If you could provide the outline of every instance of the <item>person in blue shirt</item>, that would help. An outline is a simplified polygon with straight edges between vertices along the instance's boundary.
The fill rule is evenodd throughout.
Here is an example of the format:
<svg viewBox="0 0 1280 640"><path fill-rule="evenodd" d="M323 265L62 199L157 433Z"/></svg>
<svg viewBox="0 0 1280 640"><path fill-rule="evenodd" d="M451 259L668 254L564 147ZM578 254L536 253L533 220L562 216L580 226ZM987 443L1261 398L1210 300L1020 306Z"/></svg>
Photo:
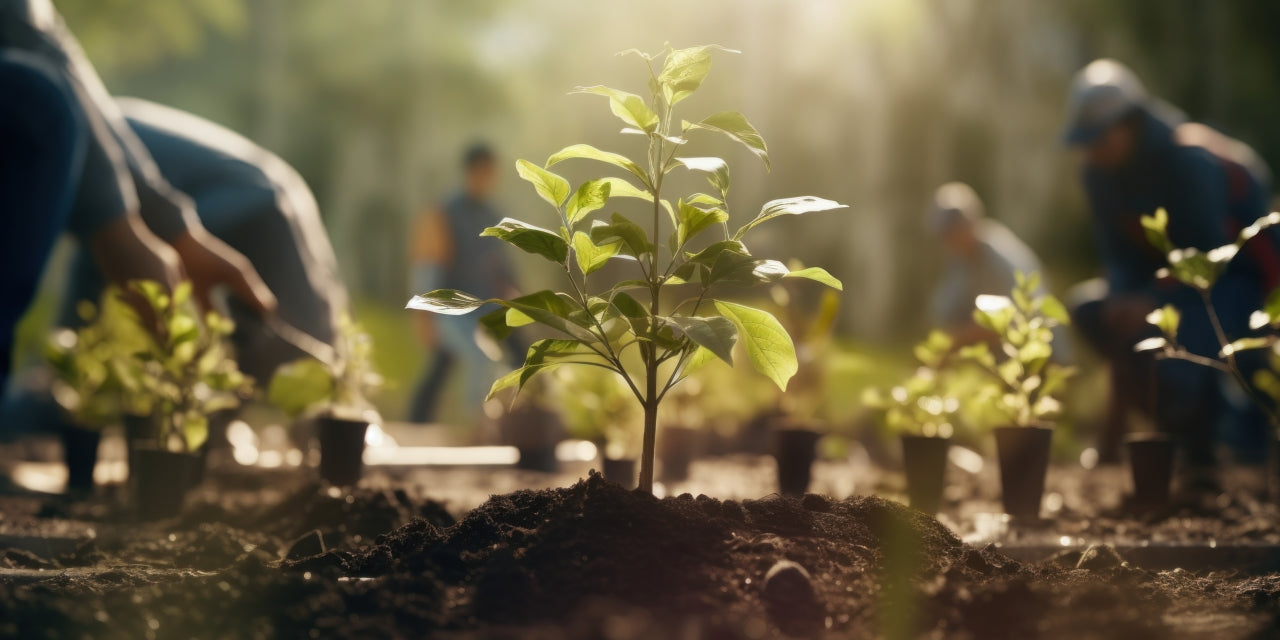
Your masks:
<svg viewBox="0 0 1280 640"><path fill-rule="evenodd" d="M142 143L134 135L95 72L49 0L0 0L0 390L5 386L11 364L14 328L30 304L57 237L67 230L79 239L107 279L117 282L148 278L171 286L189 277L202 299L217 285L226 285L255 313L272 313L277 301L247 259L202 227L190 200L166 183Z"/></svg>
<svg viewBox="0 0 1280 640"><path fill-rule="evenodd" d="M933 293L931 309L935 326L949 333L959 347L995 337L974 320L975 299L980 295L1009 295L1016 285L1018 273L1030 275L1041 271L1040 262L1034 251L1003 224L986 216L983 202L969 185L954 181L937 188L929 213L928 227L941 241L945 256L944 276Z"/></svg>
<svg viewBox="0 0 1280 640"><path fill-rule="evenodd" d="M457 289L483 298L516 296L516 282L504 243L480 235L483 230L500 222L501 216L491 201L498 176L496 154L489 146L478 142L463 153L463 185L439 206L420 217L412 235L410 280L414 295L440 288ZM433 314L415 314L421 341L436 352L434 360L425 371L413 397L408 416L410 422L424 423L436 421L439 402L449 373L460 366L463 375L462 396L464 415L479 420L484 399L495 376L495 359L501 359L501 345L488 345L486 336L478 334L478 319L483 312L460 316L440 316ZM523 347L514 335L507 342L509 356L524 357Z"/></svg>
<svg viewBox="0 0 1280 640"><path fill-rule="evenodd" d="M1152 417L1160 429L1175 436L1193 476L1207 477L1215 461L1216 425L1226 410L1218 372L1184 361L1160 360L1133 351L1136 342L1154 334L1145 317L1153 310L1169 303L1183 313L1178 341L1195 354L1212 357L1219 352L1218 340L1199 293L1157 273L1167 262L1165 256L1147 241L1139 219L1163 207L1169 213L1169 235L1174 245L1206 251L1232 242L1240 229L1266 213L1269 184L1258 163L1215 153L1202 124L1187 129L1177 111L1149 95L1130 69L1112 59L1094 61L1077 74L1070 92L1065 142L1081 151L1082 180L1091 211L1096 241L1104 269L1104 277L1078 289L1072 300L1074 325L1102 353L1111 367L1110 399L1099 452L1103 460L1116 460L1129 413L1137 411ZM1246 256L1235 261L1213 291L1213 302L1229 339L1247 335L1249 314L1258 307L1277 276L1274 241L1268 237L1249 243Z"/></svg>

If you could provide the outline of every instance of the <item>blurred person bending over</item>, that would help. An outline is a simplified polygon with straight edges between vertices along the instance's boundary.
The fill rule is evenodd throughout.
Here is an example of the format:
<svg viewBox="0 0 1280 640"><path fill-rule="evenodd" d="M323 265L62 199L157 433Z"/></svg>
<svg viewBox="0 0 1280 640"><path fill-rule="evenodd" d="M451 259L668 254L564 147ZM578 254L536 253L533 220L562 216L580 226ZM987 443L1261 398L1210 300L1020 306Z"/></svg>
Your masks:
<svg viewBox="0 0 1280 640"><path fill-rule="evenodd" d="M1004 225L985 216L984 205L974 190L966 183L952 182L939 187L935 194L928 221L929 228L940 240L945 252L945 275L933 294L931 308L934 325L952 335L957 347L991 339L990 332L974 321L975 298L983 294L1007 296L1015 286L1017 273L1029 275L1040 270L1040 261L1032 250Z"/></svg>
<svg viewBox="0 0 1280 640"><path fill-rule="evenodd" d="M1130 412L1148 414L1161 430L1177 437L1192 481L1209 481L1215 458L1215 431L1219 419L1229 414L1217 371L1176 359L1156 361L1148 354L1134 354L1133 347L1139 340L1156 334L1144 319L1151 310L1170 303L1183 314L1178 341L1196 355L1215 357L1220 347L1204 305L1196 291L1156 274L1168 261L1147 241L1139 219L1163 207L1169 214L1168 232L1175 246L1209 250L1234 241L1239 230L1266 213L1269 173L1259 158L1246 146L1201 125L1182 124L1181 113L1148 95L1138 78L1121 63L1104 59L1091 63L1077 74L1070 91L1065 142L1082 151L1082 179L1092 213L1097 244L1104 267L1104 278L1080 285L1070 300L1075 325L1110 363L1110 396L1099 451L1102 460L1116 461ZM1233 340L1248 333L1248 319L1280 276L1274 236L1269 234L1251 241L1214 288L1212 300L1228 336ZM1259 420L1245 436L1254 442L1239 449L1265 451L1263 421ZM1258 366L1263 358L1258 354L1240 360L1246 370Z"/></svg>
<svg viewBox="0 0 1280 640"><path fill-rule="evenodd" d="M466 150L462 158L463 185L437 208L419 216L412 235L410 280L414 295L441 288L457 289L483 298L515 296L516 283L504 243L479 235L488 227L498 224L502 217L491 202L498 178L497 158L493 150L485 144L475 144ZM469 418L479 419L485 397L494 379L494 361L477 340L478 318L494 307L484 307L479 312L458 316L416 314L420 340L436 353L416 388L408 414L410 422L425 423L437 420L441 398L449 373L459 366L462 370L462 398L464 414ZM524 350L514 335L507 342L510 357L523 358Z"/></svg>
<svg viewBox="0 0 1280 640"><path fill-rule="evenodd" d="M0 389L7 380L15 326L32 301L39 279L57 238L67 229L82 242L103 274L114 283L143 278L171 285L188 276L203 299L215 285L226 284L257 314L274 311L276 300L247 259L207 232L196 217L192 202L165 182L144 147L132 133L102 83L49 0L0 0L0 107L0 225Z"/></svg>

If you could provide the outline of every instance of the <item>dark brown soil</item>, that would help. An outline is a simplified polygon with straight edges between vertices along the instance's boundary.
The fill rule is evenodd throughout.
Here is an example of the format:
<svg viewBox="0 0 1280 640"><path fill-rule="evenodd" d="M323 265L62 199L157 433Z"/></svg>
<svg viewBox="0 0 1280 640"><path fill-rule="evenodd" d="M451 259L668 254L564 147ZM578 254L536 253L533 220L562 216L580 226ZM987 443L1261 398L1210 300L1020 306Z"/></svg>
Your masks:
<svg viewBox="0 0 1280 640"><path fill-rule="evenodd" d="M296 484L269 503L246 496L268 493L278 481L194 503L178 521L139 528L117 525L127 536L106 535L53 562L11 550L0 554L0 567L57 569L48 580L0 580L0 638L522 638L695 639L805 637L826 638L1279 638L1280 578L1144 572L1104 552L1033 565L1016 562L991 549L967 548L935 520L882 498L858 497L837 501L813 495L736 502L684 495L660 500L623 489L594 475L567 488L498 495L454 524L437 504L401 493L365 489L350 493ZM784 559L799 565L780 567L766 587L766 574Z"/></svg>

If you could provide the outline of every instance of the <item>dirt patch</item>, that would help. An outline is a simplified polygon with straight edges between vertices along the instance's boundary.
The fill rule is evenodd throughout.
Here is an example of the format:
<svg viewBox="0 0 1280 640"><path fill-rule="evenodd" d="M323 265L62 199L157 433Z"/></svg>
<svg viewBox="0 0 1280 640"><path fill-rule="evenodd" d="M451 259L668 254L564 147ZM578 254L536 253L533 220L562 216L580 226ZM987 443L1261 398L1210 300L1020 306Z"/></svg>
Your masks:
<svg viewBox="0 0 1280 640"><path fill-rule="evenodd" d="M494 497L455 524L435 505L391 492L364 490L333 497L326 488L303 486L280 501L241 510L233 499L221 511L199 503L170 529L135 531L134 541L117 546L98 543L60 564L96 567L94 571L27 583L0 583L0 637L178 638L411 637L474 638L758 638L793 637L1092 638L1270 638L1280 612L1280 576L1247 578L1136 570L1106 552L1034 565L1016 562L993 549L965 547L938 521L889 501L869 496L836 501L818 495L729 502L688 494L660 500L615 486L594 475L567 488L513 493ZM297 532L342 532L333 546L300 540L291 559L279 561ZM41 563L39 558L9 553L0 561L11 566ZM399 518L406 518L361 545L354 541Z"/></svg>

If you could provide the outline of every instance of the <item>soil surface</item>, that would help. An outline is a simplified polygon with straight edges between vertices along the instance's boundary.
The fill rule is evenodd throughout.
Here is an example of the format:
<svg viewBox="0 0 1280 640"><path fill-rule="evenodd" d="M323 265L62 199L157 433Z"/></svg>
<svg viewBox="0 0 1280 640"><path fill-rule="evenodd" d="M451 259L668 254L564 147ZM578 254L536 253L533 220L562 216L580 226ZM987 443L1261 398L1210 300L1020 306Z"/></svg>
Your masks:
<svg viewBox="0 0 1280 640"><path fill-rule="evenodd" d="M0 554L0 638L503 638L712 639L751 638L1280 638L1280 575L1144 570L1104 547L1029 563L1015 561L992 546L967 546L940 521L880 497L723 499L685 494L658 499L589 476L566 487L507 492L455 517L421 493L374 488L343 490L309 482L302 471L247 470L212 476L178 519L139 526L112 499L77 503L27 497L0 497L0 532L92 537L69 551L51 555L10 546ZM1068 495L1042 530L1088 536L1175 534L1190 522L1224 523L1209 536L1253 536L1265 542L1274 531L1248 532L1276 516L1243 485L1218 498L1135 517L1124 510L1121 491L1103 475L1057 470L1050 474L1050 490ZM964 504L989 504L988 478L954 473L945 519L957 522ZM1094 496L1095 514L1073 506Z"/></svg>

